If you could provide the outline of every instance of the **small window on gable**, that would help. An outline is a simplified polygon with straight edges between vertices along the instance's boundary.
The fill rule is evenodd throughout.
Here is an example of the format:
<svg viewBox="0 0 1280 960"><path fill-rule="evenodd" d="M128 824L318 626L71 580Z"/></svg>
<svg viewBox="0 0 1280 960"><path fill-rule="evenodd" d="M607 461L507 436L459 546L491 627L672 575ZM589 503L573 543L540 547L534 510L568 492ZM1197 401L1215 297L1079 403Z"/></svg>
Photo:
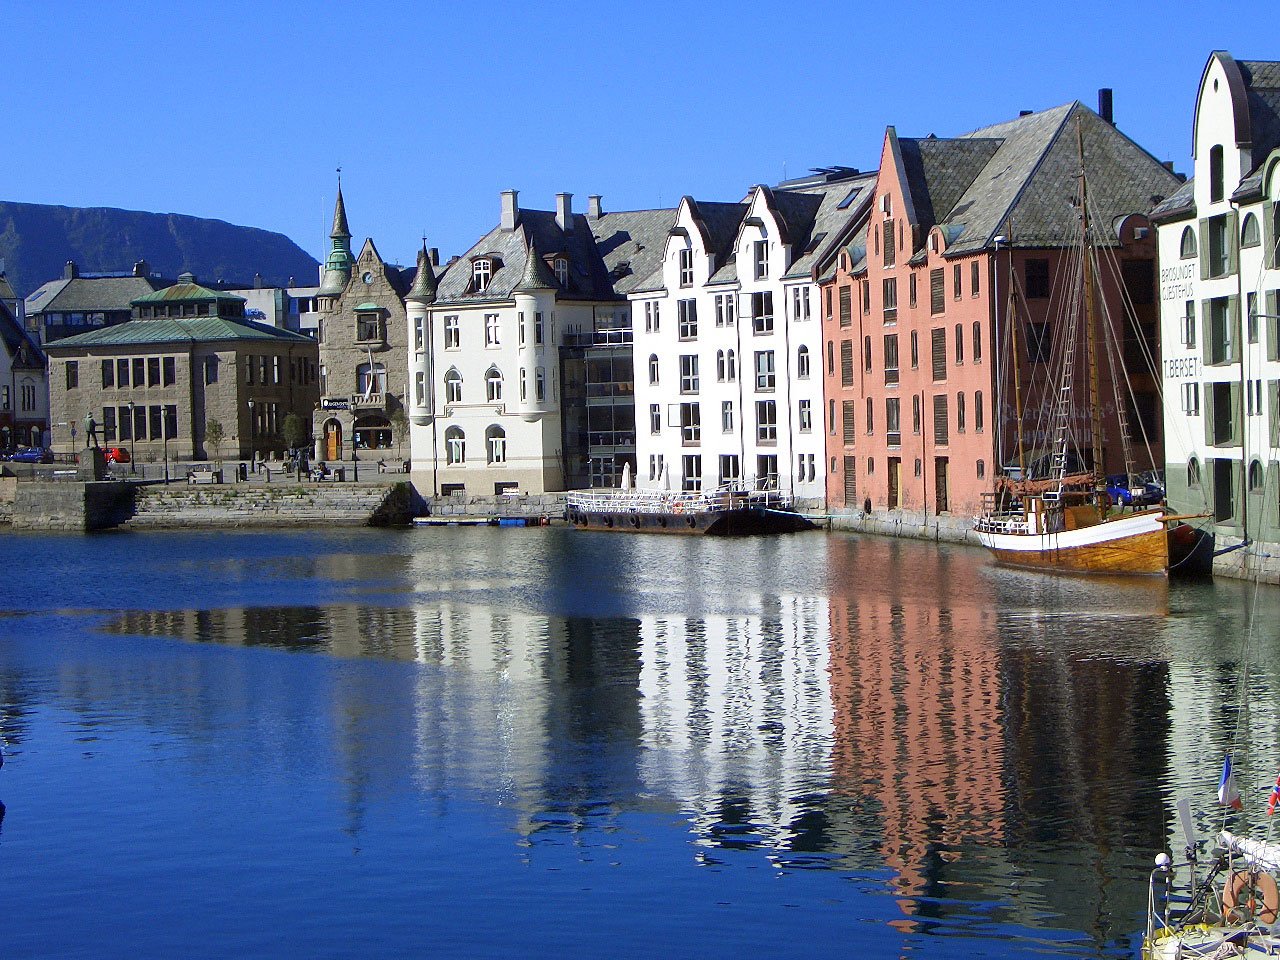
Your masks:
<svg viewBox="0 0 1280 960"><path fill-rule="evenodd" d="M1223 200L1225 195L1225 179L1223 146L1215 145L1210 149L1209 166L1210 192L1210 202L1219 202Z"/></svg>
<svg viewBox="0 0 1280 960"><path fill-rule="evenodd" d="M487 289L492 276L492 261L487 258L478 258L473 263L473 292L481 292Z"/></svg>
<svg viewBox="0 0 1280 960"><path fill-rule="evenodd" d="M567 259L560 257L553 260L553 267L558 283L563 287L567 287L569 282L569 263Z"/></svg>
<svg viewBox="0 0 1280 960"><path fill-rule="evenodd" d="M1184 229L1181 237L1180 252L1180 257L1183 259L1193 258L1197 256L1197 244L1195 230L1189 226Z"/></svg>
<svg viewBox="0 0 1280 960"><path fill-rule="evenodd" d="M1244 220L1241 233L1241 247L1248 247L1258 246L1261 242L1260 231L1257 219L1253 213L1249 213Z"/></svg>

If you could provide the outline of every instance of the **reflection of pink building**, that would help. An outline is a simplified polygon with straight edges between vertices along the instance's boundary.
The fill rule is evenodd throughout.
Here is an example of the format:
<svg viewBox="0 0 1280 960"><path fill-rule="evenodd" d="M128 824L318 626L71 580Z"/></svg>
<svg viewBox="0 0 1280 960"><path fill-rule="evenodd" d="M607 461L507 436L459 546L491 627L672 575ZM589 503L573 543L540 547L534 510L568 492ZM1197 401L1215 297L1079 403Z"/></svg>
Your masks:
<svg viewBox="0 0 1280 960"><path fill-rule="evenodd" d="M830 666L836 740L833 765L836 791L855 795L870 794L878 808L885 862L896 870L903 894L918 895L927 884L926 863L933 848L971 840L998 841L1005 831L1005 745L1001 700L1003 695L994 599L975 569L955 570L975 564L977 556L911 551L908 571L894 541L866 537L858 540L832 539L827 553L833 574L830 613L832 643ZM858 589L846 574L851 569L876 569L883 582L900 584L898 591Z"/></svg>
<svg viewBox="0 0 1280 960"><path fill-rule="evenodd" d="M1012 371L998 360L1010 350L1004 323L1011 278L1017 294L1020 379L1027 402L1024 422L1035 424L1043 400L1060 303L1066 294L1065 256L1080 234L1078 210L1070 203L1078 188L1077 120L1083 135L1096 235L1118 265L1103 274L1103 295L1130 360L1141 353L1138 336L1156 351L1154 235L1140 212L1178 187L1177 178L1105 119L1077 102L952 138L901 139L891 126L885 135L875 199L865 231L819 267L823 280L824 370L828 411L828 501L832 508L905 510L924 515L973 516L1000 463L1014 462L1013 429L1000 438L998 425L1013 418ZM1128 415L1157 440L1160 420L1154 381L1135 382L1136 406ZM1123 470L1114 403L1105 424L1107 471ZM1140 330L1122 328L1121 286L1138 306ZM1112 396L1109 373L1104 364L1102 397ZM1077 415L1087 431L1087 418L1081 406Z"/></svg>

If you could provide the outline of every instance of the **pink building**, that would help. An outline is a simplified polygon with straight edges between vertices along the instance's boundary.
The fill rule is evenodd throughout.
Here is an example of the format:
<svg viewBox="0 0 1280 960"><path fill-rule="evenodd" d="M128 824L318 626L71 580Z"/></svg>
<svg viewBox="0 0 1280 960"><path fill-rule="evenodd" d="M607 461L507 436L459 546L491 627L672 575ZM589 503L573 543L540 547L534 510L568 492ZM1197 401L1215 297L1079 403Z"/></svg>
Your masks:
<svg viewBox="0 0 1280 960"><path fill-rule="evenodd" d="M1017 300L1018 367L1027 430L1033 433L1049 388L1047 373L1061 299L1069 294L1063 263L1079 235L1077 126L1083 137L1096 240L1108 247L1112 272L1102 271L1102 291L1127 354L1157 353L1154 232L1144 214L1155 202L1177 190L1179 179L1109 122L1077 101L953 138L901 139L892 126L886 131L874 204L864 231L819 267L823 285L824 371L827 405L828 502L833 511L900 511L928 524L947 517L963 527L978 510L998 468L1017 461L1010 332L1005 321L1011 284ZM1128 414L1154 442L1154 466L1163 462L1159 446L1160 412L1151 371L1137 380ZM1114 403L1104 422L1106 472L1123 471ZM1137 306L1139 325L1124 324L1121 287ZM1026 435L1028 453L1044 451L1047 437ZM1082 406L1072 415L1088 423ZM1110 395L1105 369L1103 396Z"/></svg>

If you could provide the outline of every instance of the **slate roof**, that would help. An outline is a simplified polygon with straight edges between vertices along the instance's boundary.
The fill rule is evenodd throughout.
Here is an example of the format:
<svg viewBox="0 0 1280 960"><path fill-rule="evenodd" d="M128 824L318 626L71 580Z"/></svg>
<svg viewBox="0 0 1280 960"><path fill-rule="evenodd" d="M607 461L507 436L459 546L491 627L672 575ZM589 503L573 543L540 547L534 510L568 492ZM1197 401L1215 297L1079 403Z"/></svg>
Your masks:
<svg viewBox="0 0 1280 960"><path fill-rule="evenodd" d="M133 300L151 293L164 284L150 278L130 276L116 277L79 277L70 279L62 278L45 283L25 299L27 316L50 312L99 312L128 310Z"/></svg>
<svg viewBox="0 0 1280 960"><path fill-rule="evenodd" d="M12 366L21 369L44 369L45 365L44 355L22 328L6 304L0 300L0 342L10 357Z"/></svg>
<svg viewBox="0 0 1280 960"><path fill-rule="evenodd" d="M640 211L606 214L594 221L582 214L573 214L573 230L562 231L552 211L520 209L515 230L506 231L497 226L478 241L466 254L451 264L439 280L436 303L468 304L507 300L519 288L527 270L531 246L542 256L565 255L570 263L568 284L562 287L552 276L550 286L561 300L621 300L652 269L640 274L638 266L645 269L653 256L660 262L667 232L674 221L674 211ZM486 255L496 260L487 290L471 292L473 259Z"/></svg>
<svg viewBox="0 0 1280 960"><path fill-rule="evenodd" d="M1233 196L1240 197L1258 194L1262 187L1262 166L1270 152L1280 145L1280 61L1236 61L1246 86L1251 132L1250 154L1252 167L1239 185Z"/></svg>
<svg viewBox="0 0 1280 960"><path fill-rule="evenodd" d="M1149 214L1153 221L1160 222L1167 222L1194 216L1195 211L1194 198L1194 178L1189 178L1175 192L1152 208Z"/></svg>
<svg viewBox="0 0 1280 960"><path fill-rule="evenodd" d="M314 343L309 337L255 321L212 316L206 317L150 319L134 319L118 325L102 327L61 339L47 345L48 350L71 348L191 342L269 340Z"/></svg>
<svg viewBox="0 0 1280 960"><path fill-rule="evenodd" d="M424 243L423 247L417 254L417 265L414 271L412 284L405 299L413 299L427 303L433 302L437 294L437 279Z"/></svg>
<svg viewBox="0 0 1280 960"><path fill-rule="evenodd" d="M1110 224L1118 217L1147 210L1178 190L1181 182L1151 155L1079 101L976 130L955 139L900 140L918 217L928 212L953 240L945 251L947 256L969 255L987 248L995 236L1005 234L1016 247L1051 247L1072 244L1078 230L1078 214L1072 203L1080 164L1076 138L1077 122L1082 133L1089 191L1097 222Z"/></svg>
<svg viewBox="0 0 1280 960"><path fill-rule="evenodd" d="M774 194L779 212L787 216L793 244L791 265L783 279L810 278L821 263L834 259L829 255L846 241L849 227L861 219L873 199L876 172L856 174L850 178L787 189L775 189ZM802 205L795 203L801 196L806 202ZM857 194L845 204L855 190Z"/></svg>

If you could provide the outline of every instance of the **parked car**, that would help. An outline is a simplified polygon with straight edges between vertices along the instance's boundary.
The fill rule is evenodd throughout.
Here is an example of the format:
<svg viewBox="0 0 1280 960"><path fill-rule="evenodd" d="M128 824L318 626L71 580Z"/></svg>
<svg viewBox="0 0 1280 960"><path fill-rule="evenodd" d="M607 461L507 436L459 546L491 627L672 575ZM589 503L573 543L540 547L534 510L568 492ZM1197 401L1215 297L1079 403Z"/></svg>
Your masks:
<svg viewBox="0 0 1280 960"><path fill-rule="evenodd" d="M1142 506L1158 504L1164 499L1165 489L1157 471L1147 471L1135 477L1131 485L1126 475L1113 475L1106 478L1107 492L1114 503L1127 506L1132 505Z"/></svg>
<svg viewBox="0 0 1280 960"><path fill-rule="evenodd" d="M12 462L35 463L53 463L52 451L39 447L29 447L20 449L12 454L8 459Z"/></svg>
<svg viewBox="0 0 1280 960"><path fill-rule="evenodd" d="M120 447L110 447L105 450L105 459L107 463L117 463L126 464L130 462L131 458L128 450Z"/></svg>

